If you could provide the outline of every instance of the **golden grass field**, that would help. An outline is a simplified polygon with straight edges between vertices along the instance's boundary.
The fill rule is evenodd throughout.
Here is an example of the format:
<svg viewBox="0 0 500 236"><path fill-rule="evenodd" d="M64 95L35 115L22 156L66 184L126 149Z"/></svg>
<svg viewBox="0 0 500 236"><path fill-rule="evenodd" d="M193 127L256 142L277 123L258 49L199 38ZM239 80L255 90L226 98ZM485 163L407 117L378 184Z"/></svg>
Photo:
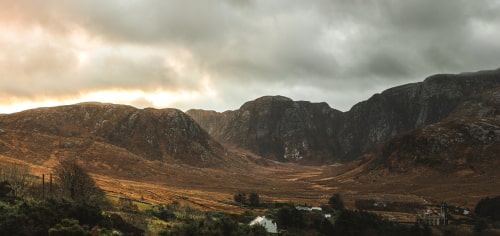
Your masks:
<svg viewBox="0 0 500 236"><path fill-rule="evenodd" d="M99 185L110 196L123 197L150 203L168 204L175 201L187 206L209 211L223 211L233 213L242 213L246 209L226 203L232 201L234 194L239 192L258 193L263 201L292 202L298 204L317 205L326 204L332 194L341 193L348 208L354 208L355 199L376 199L382 201L415 202L425 204L445 202L451 205L472 209L478 200L484 197L500 195L500 182L496 180L495 165L487 165L470 172L444 173L430 169L415 169L405 173L393 172L383 169L366 172L366 166L370 163L360 161L347 164L339 164L319 166L304 166L292 163L283 163L262 159L242 151L232 150L225 165L211 167L195 167L185 164L133 159L120 157L97 157L93 159L81 159L80 163L89 171ZM32 173L38 176L50 173L60 158L56 152L47 158L31 157L15 158L0 154L0 161L28 165Z"/></svg>

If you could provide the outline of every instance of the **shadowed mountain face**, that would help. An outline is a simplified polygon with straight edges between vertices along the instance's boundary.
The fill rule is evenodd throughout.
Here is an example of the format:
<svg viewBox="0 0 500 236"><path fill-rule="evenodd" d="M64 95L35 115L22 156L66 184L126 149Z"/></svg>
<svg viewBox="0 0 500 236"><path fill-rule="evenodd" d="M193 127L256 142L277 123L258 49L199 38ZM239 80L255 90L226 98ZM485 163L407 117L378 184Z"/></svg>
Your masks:
<svg viewBox="0 0 500 236"><path fill-rule="evenodd" d="M213 162L218 160L222 152L222 147L215 141L188 116L176 109L137 109L129 106L94 103L84 103L73 105L29 110L0 117L0 126L4 132L14 132L25 137L26 142L30 142L29 137L43 135L61 138L58 140L69 140L66 142L58 144L70 148L74 146L87 146L82 144L96 142L108 144L124 149L131 153L150 160L179 160L183 162L196 164Z"/></svg>
<svg viewBox="0 0 500 236"><path fill-rule="evenodd" d="M380 94L376 94L366 101L357 104L349 111L344 114L346 122L339 136L340 144L345 148L341 157L344 160L350 160L386 141L399 133L437 122L445 118L463 102L478 96L482 91L500 86L500 70L453 75L434 75L419 83L405 85L389 89Z"/></svg>
<svg viewBox="0 0 500 236"><path fill-rule="evenodd" d="M288 98L279 96L267 96L244 104L239 110L221 113L199 110L191 110L187 113L196 120L213 136L221 142L247 149L266 157L283 161L306 161L310 163L323 163L333 156L339 155L340 146L335 136L339 129L342 118L342 112L330 108L326 103L295 102Z"/></svg>
<svg viewBox="0 0 500 236"><path fill-rule="evenodd" d="M224 143L244 148L268 158L276 159L284 161L297 161L310 164L321 163L325 161L348 161L358 158L361 154L371 150L400 133L438 122L449 116L460 105L467 101L478 97L483 91L500 86L500 70L452 75L445 74L431 76L422 82L405 85L389 89L355 105L350 111L343 113L331 108L325 103L316 104L307 102L297 102L281 96L271 97L263 97L245 104L238 110L219 113L213 111L191 110L187 112L194 119L216 139Z"/></svg>
<svg viewBox="0 0 500 236"><path fill-rule="evenodd" d="M460 104L448 117L438 122L398 135L390 140L375 154L374 167L381 165L395 171L404 172L419 167L428 167L448 172L453 171L460 171L475 172L480 170L477 165L492 164L496 161L500 161L497 157L500 152L500 87L484 91L481 95Z"/></svg>

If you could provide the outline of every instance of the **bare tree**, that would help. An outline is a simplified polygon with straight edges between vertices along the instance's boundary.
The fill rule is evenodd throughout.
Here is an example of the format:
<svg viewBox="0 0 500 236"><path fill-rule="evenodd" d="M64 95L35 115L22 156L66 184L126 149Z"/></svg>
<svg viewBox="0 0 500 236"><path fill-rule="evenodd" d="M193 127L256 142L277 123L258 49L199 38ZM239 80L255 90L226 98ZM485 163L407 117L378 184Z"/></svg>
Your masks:
<svg viewBox="0 0 500 236"><path fill-rule="evenodd" d="M101 204L104 199L104 192L97 186L95 182L89 174L73 159L69 160L61 161L57 167L56 165L55 171L56 175L59 179L59 183L62 189L64 195L77 202L85 203L95 205Z"/></svg>
<svg viewBox="0 0 500 236"><path fill-rule="evenodd" d="M29 172L29 168L27 166L19 164L0 164L0 181L7 181L11 188L11 194L13 197L17 197L24 198L28 193L28 187L34 183L35 179Z"/></svg>

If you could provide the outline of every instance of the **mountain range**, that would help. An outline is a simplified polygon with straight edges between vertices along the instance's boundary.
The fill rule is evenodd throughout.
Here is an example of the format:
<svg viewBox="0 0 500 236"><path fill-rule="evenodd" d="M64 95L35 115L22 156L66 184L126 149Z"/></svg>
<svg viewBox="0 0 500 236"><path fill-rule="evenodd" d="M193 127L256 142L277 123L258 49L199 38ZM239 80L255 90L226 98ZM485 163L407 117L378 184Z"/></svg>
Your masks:
<svg viewBox="0 0 500 236"><path fill-rule="evenodd" d="M98 183L110 194L156 202L182 201L211 209L220 208L235 210L234 206L221 203L237 191L244 190L258 192L268 197L293 201L308 199L314 201L335 191L354 193L390 193L417 201L423 197L447 200L466 206L476 203L481 196L497 193L500 188L495 180L500 154L500 69L470 73L433 75L420 82L391 88L355 105L348 111L344 112L331 108L328 104L294 100L281 96L266 96L245 103L237 110L219 112L193 109L185 113L176 109L140 109L125 105L98 103L84 103L55 107L33 109L11 114L0 115L0 163L10 162L27 164L38 173L48 173L61 159L74 158L98 179ZM436 188L447 190L437 194ZM464 189L458 197L456 189ZM351 200L359 196L350 194Z"/></svg>

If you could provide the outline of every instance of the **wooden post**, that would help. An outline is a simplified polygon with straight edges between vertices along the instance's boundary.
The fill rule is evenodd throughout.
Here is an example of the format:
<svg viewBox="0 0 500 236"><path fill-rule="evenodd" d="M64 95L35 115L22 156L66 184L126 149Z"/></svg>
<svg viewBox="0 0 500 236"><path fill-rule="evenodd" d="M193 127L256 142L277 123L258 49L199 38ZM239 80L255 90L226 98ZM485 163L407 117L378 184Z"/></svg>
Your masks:
<svg viewBox="0 0 500 236"><path fill-rule="evenodd" d="M42 199L45 199L45 174L42 174Z"/></svg>
<svg viewBox="0 0 500 236"><path fill-rule="evenodd" d="M52 184L53 186L52 174L50 174L50 180L49 191L51 198L52 196Z"/></svg>

